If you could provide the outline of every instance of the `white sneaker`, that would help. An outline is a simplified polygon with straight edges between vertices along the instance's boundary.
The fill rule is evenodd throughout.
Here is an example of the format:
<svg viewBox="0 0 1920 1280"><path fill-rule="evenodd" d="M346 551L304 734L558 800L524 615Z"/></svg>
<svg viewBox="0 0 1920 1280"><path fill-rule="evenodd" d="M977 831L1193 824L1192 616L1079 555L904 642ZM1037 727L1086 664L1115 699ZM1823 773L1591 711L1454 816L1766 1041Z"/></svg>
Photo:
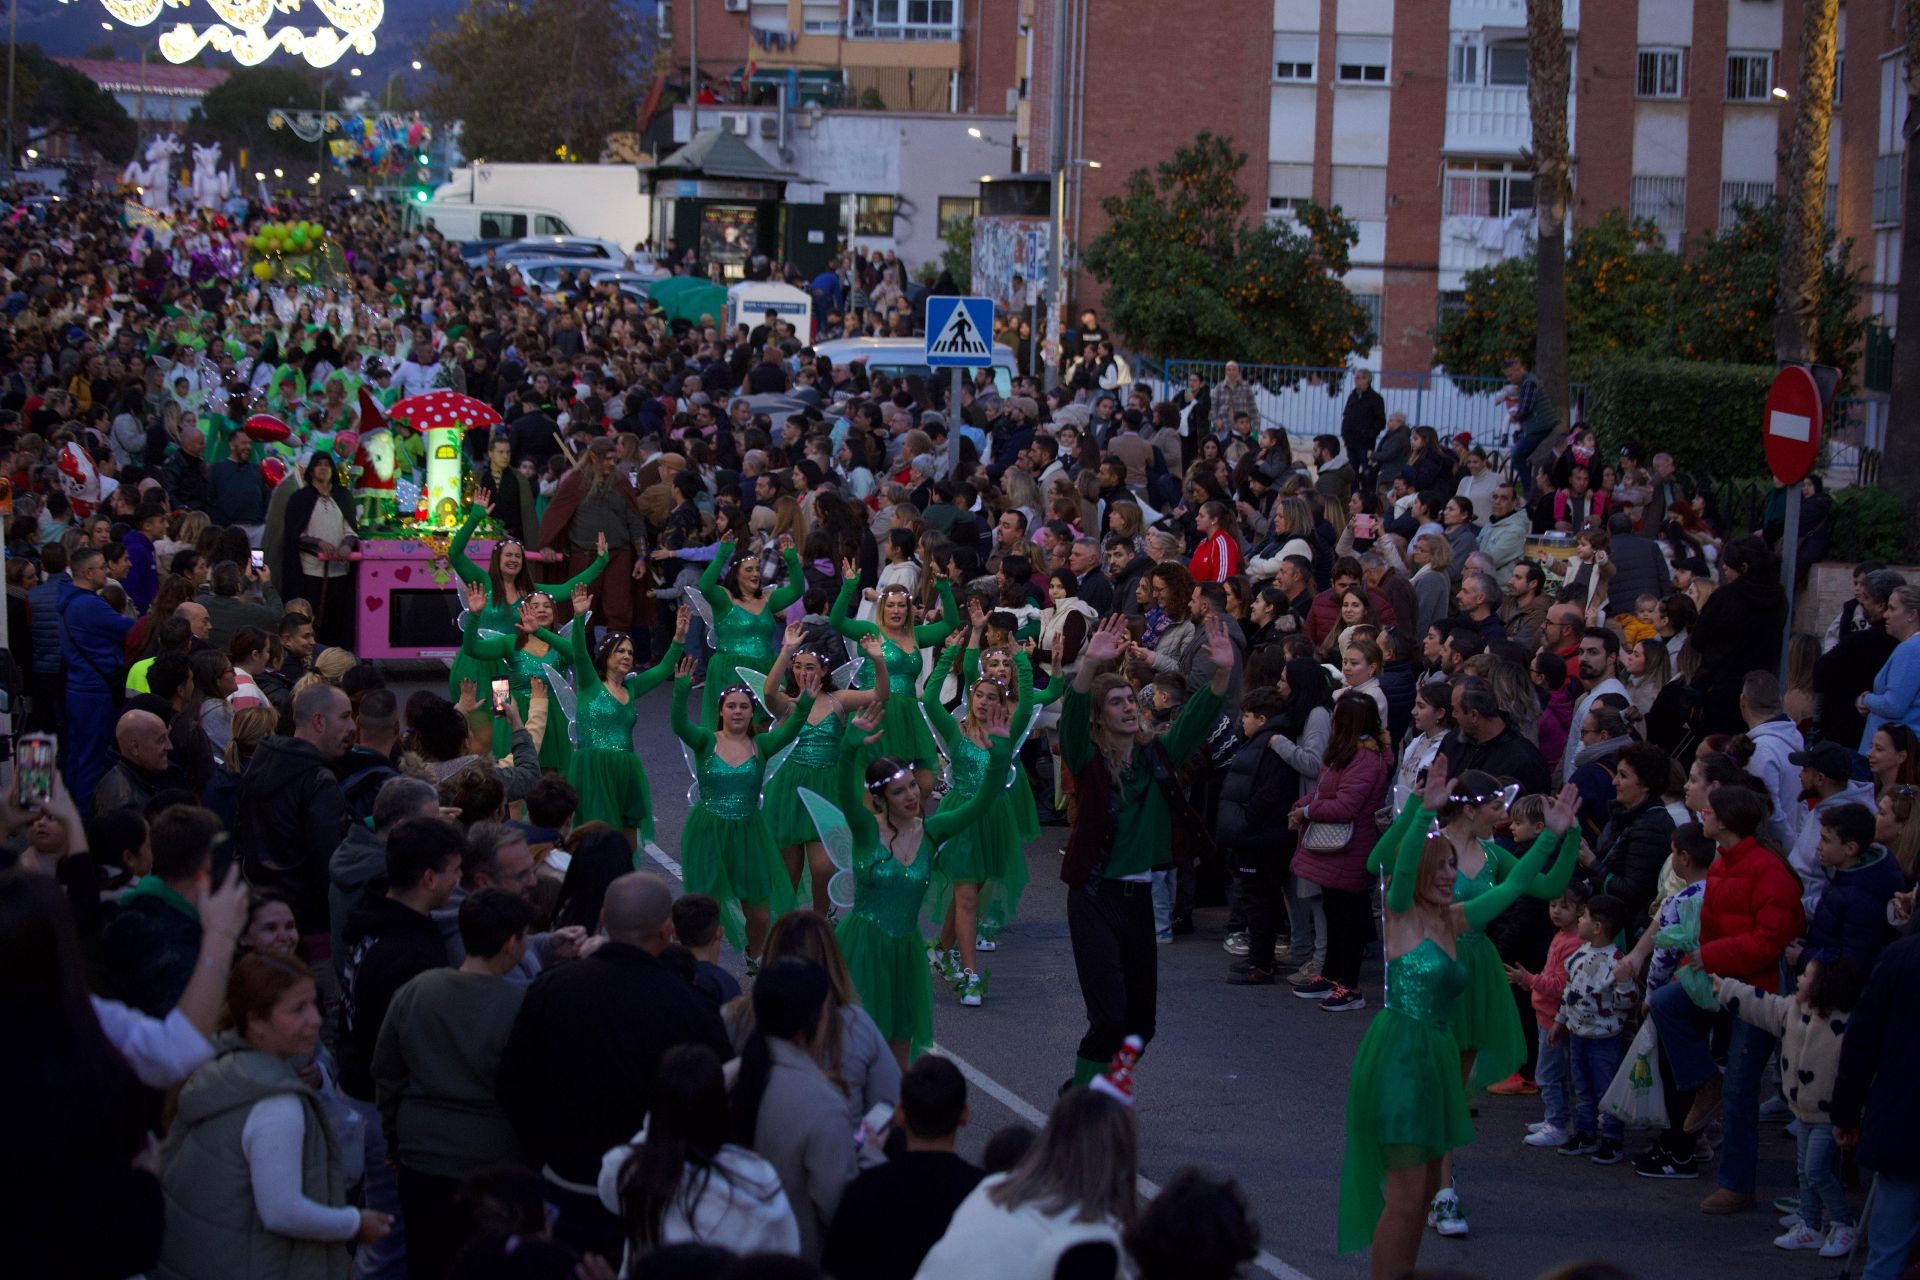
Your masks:
<svg viewBox="0 0 1920 1280"><path fill-rule="evenodd" d="M959 985L959 1003L965 1007L980 1007L983 1002L984 984L979 974L970 969L964 969Z"/></svg>
<svg viewBox="0 0 1920 1280"><path fill-rule="evenodd" d="M1817 1249L1823 1246L1827 1240L1827 1236L1810 1228L1801 1222L1773 1240L1774 1245L1784 1250L1802 1250Z"/></svg>
<svg viewBox="0 0 1920 1280"><path fill-rule="evenodd" d="M1530 1122L1526 1127L1526 1132L1529 1134L1537 1133L1544 1129L1550 1127L1547 1121Z"/></svg>
<svg viewBox="0 0 1920 1280"><path fill-rule="evenodd" d="M1820 1257L1832 1259L1847 1257L1854 1249L1858 1237L1857 1227L1835 1224L1829 1228L1825 1242L1818 1251Z"/></svg>
<svg viewBox="0 0 1920 1280"><path fill-rule="evenodd" d="M1532 1147L1555 1148L1565 1146L1569 1136L1566 1131L1548 1125L1530 1134L1523 1140L1524 1144Z"/></svg>
<svg viewBox="0 0 1920 1280"><path fill-rule="evenodd" d="M997 943L992 939L982 936L976 936L976 952L991 953L997 951Z"/></svg>
<svg viewBox="0 0 1920 1280"><path fill-rule="evenodd" d="M1432 1203L1429 1217L1437 1232L1444 1237L1457 1238L1466 1236L1469 1232L1469 1227L1456 1192L1451 1188L1446 1188L1437 1194Z"/></svg>

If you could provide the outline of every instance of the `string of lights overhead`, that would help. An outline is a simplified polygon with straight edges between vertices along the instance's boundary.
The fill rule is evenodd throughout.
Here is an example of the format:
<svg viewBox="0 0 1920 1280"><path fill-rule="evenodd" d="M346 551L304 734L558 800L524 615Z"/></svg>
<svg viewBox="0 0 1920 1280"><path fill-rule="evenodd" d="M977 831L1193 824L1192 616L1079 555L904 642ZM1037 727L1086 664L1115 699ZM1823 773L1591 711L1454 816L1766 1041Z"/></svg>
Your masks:
<svg viewBox="0 0 1920 1280"><path fill-rule="evenodd" d="M200 25L182 20L160 34L156 43L163 57L174 63L188 62L209 48L246 66L258 65L280 50L317 68L329 67L349 51L368 56L377 48L375 31L384 18L385 0L201 0L219 21ZM169 10L190 10L195 0L100 0L103 6L114 19L133 27L149 26ZM298 15L305 4L318 11L329 25L306 30L293 24L269 28L278 15Z"/></svg>

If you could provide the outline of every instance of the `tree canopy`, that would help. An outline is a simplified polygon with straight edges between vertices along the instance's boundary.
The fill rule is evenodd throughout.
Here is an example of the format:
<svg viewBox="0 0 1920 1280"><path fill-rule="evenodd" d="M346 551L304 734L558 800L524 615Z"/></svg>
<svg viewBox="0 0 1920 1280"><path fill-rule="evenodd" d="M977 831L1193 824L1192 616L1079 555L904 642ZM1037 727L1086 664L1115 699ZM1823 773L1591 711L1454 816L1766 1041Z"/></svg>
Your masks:
<svg viewBox="0 0 1920 1280"><path fill-rule="evenodd" d="M504 162L550 162L558 158L596 160L610 133L632 128L647 66L647 42L637 6L617 0L471 0L449 25L438 26L421 51L432 77L425 97L436 118L462 122L462 149L473 157Z"/></svg>
<svg viewBox="0 0 1920 1280"><path fill-rule="evenodd" d="M289 129L270 130L267 117L274 109L317 110L321 102L321 84L309 71L282 63L233 68L226 80L205 95L191 125L195 141L218 141L223 145L225 158L237 161L242 150L247 152L248 162L256 167L274 160L313 160L315 143L302 143Z"/></svg>
<svg viewBox="0 0 1920 1280"><path fill-rule="evenodd" d="M1584 382L1602 362L1623 357L1677 358L1714 363L1771 366L1774 362L1774 316L1781 224L1778 206L1740 206L1734 226L1699 238L1685 257L1666 249L1660 233L1649 222L1632 223L1616 211L1575 232L1568 247L1566 274L1571 378ZM1534 349L1534 254L1467 272L1464 306L1442 321L1434 361L1461 375L1497 376L1507 355ZM1851 241L1837 243L1830 229L1825 234L1815 357L1821 362L1851 369L1864 342L1864 319L1855 314L1856 274L1851 264Z"/></svg>
<svg viewBox="0 0 1920 1280"><path fill-rule="evenodd" d="M1372 346L1375 336L1366 310L1342 283L1358 233L1356 225L1337 210L1306 204L1289 219L1250 218L1238 175L1248 158L1227 139L1205 132L1153 170L1139 169L1128 178L1122 194L1103 200L1109 226L1085 248L1085 266L1106 288L1103 317L1131 347L1155 356L1316 367L1340 366Z"/></svg>
<svg viewBox="0 0 1920 1280"><path fill-rule="evenodd" d="M25 146L26 127L73 131L80 145L116 163L131 158L138 138L136 124L115 98L83 74L46 56L36 45L21 44L16 51L16 91L20 105L17 145Z"/></svg>

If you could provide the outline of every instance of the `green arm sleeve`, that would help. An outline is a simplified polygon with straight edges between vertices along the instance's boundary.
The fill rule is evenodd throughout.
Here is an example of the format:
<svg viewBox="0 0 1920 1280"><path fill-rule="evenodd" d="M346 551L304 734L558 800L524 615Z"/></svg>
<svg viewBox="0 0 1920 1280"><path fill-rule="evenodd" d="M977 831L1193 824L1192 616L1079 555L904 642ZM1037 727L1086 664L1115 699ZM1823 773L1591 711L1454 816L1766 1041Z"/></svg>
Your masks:
<svg viewBox="0 0 1920 1280"><path fill-rule="evenodd" d="M1389 911L1400 913L1410 910L1416 893L1420 861L1426 839L1426 827L1430 814L1419 797L1409 798L1401 816L1390 829L1390 835L1397 833L1398 844L1390 847L1384 837L1374 853L1392 858L1386 904Z"/></svg>
<svg viewBox="0 0 1920 1280"><path fill-rule="evenodd" d="M1398 855L1399 843L1404 837L1409 826L1414 824L1427 813L1419 794L1410 797L1387 830L1382 834L1368 857L1367 868L1370 875L1376 877L1389 870Z"/></svg>
<svg viewBox="0 0 1920 1280"><path fill-rule="evenodd" d="M648 693L673 676L674 670L684 653L683 647L678 641L668 647L660 662L645 670L631 674L627 678L626 684L632 696L637 698Z"/></svg>
<svg viewBox="0 0 1920 1280"><path fill-rule="evenodd" d="M873 624L859 621L850 617L851 606L859 591L858 579L845 579L829 611L829 623L836 632L846 637L858 640L870 634L878 634L878 628Z"/></svg>
<svg viewBox="0 0 1920 1280"><path fill-rule="evenodd" d="M552 589L551 593L557 600L569 597L576 588L587 586L594 582L605 570L610 560L610 553L599 556L594 560L575 577Z"/></svg>
<svg viewBox="0 0 1920 1280"><path fill-rule="evenodd" d="M1525 890L1530 896L1553 902L1565 893L1577 866L1580 837L1579 830L1575 826L1562 836L1558 853L1548 867L1539 871Z"/></svg>
<svg viewBox="0 0 1920 1280"><path fill-rule="evenodd" d="M940 690L948 673L953 669L956 651L948 650L935 666L922 693L920 702L936 735L940 738L943 745L950 744L959 736L960 728L949 711L940 702Z"/></svg>
<svg viewBox="0 0 1920 1280"><path fill-rule="evenodd" d="M806 725L813 705L812 693L803 692L790 710L787 717L756 737L756 744L764 757L770 757L795 740Z"/></svg>
<svg viewBox="0 0 1920 1280"><path fill-rule="evenodd" d="M957 629L960 615L952 590L951 583L943 577L936 585L943 603L942 622L921 625L914 630L915 645L923 648L939 644Z"/></svg>
<svg viewBox="0 0 1920 1280"><path fill-rule="evenodd" d="M577 703L582 709L603 686L592 660L589 637L591 610L575 619L567 634L568 643L567 650L570 654L577 684Z"/></svg>
<svg viewBox="0 0 1920 1280"><path fill-rule="evenodd" d="M976 818L981 810L996 801L1003 793L999 788L983 787L957 804L952 802L951 793L938 812L924 823L927 835L936 842L944 841L963 829ZM990 756L985 777L1005 777L1012 758L1012 739L1005 737L991 738Z"/></svg>
<svg viewBox="0 0 1920 1280"><path fill-rule="evenodd" d="M806 589L804 568L797 551L789 547L782 554L788 573L786 584L770 593L767 609L769 613L785 610L804 596Z"/></svg>
<svg viewBox="0 0 1920 1280"><path fill-rule="evenodd" d="M716 736L710 731L691 722L687 715L687 704L692 685L691 676L676 678L673 685L670 721L674 734L701 758L712 750Z"/></svg>
<svg viewBox="0 0 1920 1280"><path fill-rule="evenodd" d="M1539 871L1555 848L1561 844L1562 838L1549 831L1542 831L1523 858L1517 862L1513 874L1492 889L1464 905L1466 921L1473 928L1482 928L1514 903Z"/></svg>
<svg viewBox="0 0 1920 1280"><path fill-rule="evenodd" d="M708 602L717 617L732 607L731 598L719 582L734 553L734 545L731 541L718 544L718 549L700 578L697 589Z"/></svg>
<svg viewBox="0 0 1920 1280"><path fill-rule="evenodd" d="M970 644L962 652L962 675L964 680L969 687L980 678L980 650Z"/></svg>
<svg viewBox="0 0 1920 1280"><path fill-rule="evenodd" d="M561 636L544 628L536 628L534 635L546 643L553 649L561 653L567 652L569 646L568 641Z"/></svg>
<svg viewBox="0 0 1920 1280"><path fill-rule="evenodd" d="M491 603L491 584L486 574L475 565L466 554L466 548L479 522L485 515L484 507L474 505L450 542L448 552L449 563L462 582L487 584Z"/></svg>
<svg viewBox="0 0 1920 1280"><path fill-rule="evenodd" d="M840 783L838 800L853 837L856 867L870 866L878 842L878 827L866 802L864 753L857 749L865 735L848 719L841 743Z"/></svg>

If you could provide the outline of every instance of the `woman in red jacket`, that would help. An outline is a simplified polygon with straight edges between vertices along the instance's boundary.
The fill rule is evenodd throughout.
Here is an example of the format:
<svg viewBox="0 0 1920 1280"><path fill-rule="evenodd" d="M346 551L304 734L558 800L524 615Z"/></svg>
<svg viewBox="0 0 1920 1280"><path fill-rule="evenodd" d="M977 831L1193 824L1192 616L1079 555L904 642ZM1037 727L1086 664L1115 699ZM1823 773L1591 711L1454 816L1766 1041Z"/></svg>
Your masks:
<svg viewBox="0 0 1920 1280"><path fill-rule="evenodd" d="M1696 1006L1682 983L1672 982L1656 991L1648 1002L1666 1065L1664 1082L1671 1124L1652 1148L1633 1162L1643 1177L1696 1177L1695 1136L1724 1102L1724 1147L1718 1171L1719 1187L1700 1204L1703 1213L1735 1213L1752 1206L1756 1175L1760 1080L1776 1040L1754 1025ZM1771 809L1763 793L1740 784L1714 787L1698 817L1704 833L1716 842L1720 853L1708 873L1700 916L1700 946L1687 962L1717 976L1735 978L1768 992L1778 991L1781 954L1805 929L1800 882L1783 856L1756 838ZM1716 1022L1729 1022L1724 1077L1707 1047Z"/></svg>
<svg viewBox="0 0 1920 1280"><path fill-rule="evenodd" d="M1322 975L1294 989L1297 997L1321 1001L1322 1010L1334 1012L1365 1009L1365 1000L1358 988L1363 952L1374 936L1366 861L1379 836L1373 816L1383 801L1392 773L1392 759L1375 700L1351 689L1335 701L1329 742L1314 790L1292 808L1288 823L1303 834L1291 868L1304 884L1319 888L1321 909L1315 924L1325 923L1326 953ZM1308 845L1315 830L1348 826L1347 840L1338 847L1314 849Z"/></svg>
<svg viewBox="0 0 1920 1280"><path fill-rule="evenodd" d="M1241 572L1242 552L1239 540L1237 519L1231 506L1217 499L1204 502L1195 515L1195 527L1203 538L1190 561L1190 571L1196 581L1223 582Z"/></svg>

